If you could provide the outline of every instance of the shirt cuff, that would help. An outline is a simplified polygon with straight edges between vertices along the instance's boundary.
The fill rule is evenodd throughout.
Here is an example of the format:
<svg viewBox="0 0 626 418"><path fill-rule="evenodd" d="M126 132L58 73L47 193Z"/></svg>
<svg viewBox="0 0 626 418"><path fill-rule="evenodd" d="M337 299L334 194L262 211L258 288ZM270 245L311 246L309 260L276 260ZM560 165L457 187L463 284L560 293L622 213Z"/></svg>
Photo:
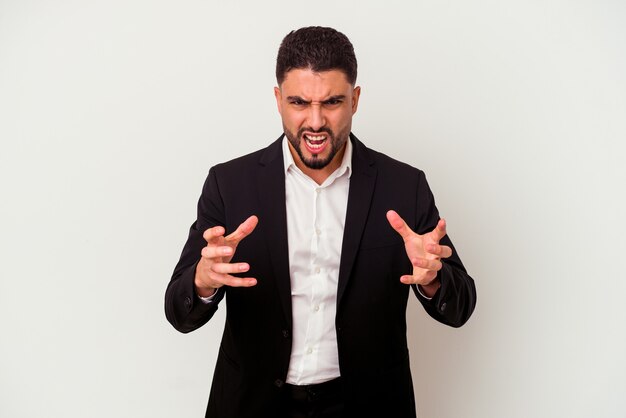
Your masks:
<svg viewBox="0 0 626 418"><path fill-rule="evenodd" d="M421 286L419 285L417 285L417 289L420 295L426 299L428 300L432 300L432 297L429 297L424 294L421 289ZM212 294L211 298L213 296Z"/></svg>
<svg viewBox="0 0 626 418"><path fill-rule="evenodd" d="M214 293L212 295L205 297L203 297L197 294L197 296L203 304L207 304L211 303L214 299L217 293L217 288Z"/></svg>

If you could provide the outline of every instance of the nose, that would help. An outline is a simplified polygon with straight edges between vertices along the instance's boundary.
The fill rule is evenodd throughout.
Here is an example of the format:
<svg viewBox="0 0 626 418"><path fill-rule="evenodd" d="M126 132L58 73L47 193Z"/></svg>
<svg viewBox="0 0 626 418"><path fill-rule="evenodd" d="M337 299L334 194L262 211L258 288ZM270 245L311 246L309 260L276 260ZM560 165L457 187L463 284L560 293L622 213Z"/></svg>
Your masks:
<svg viewBox="0 0 626 418"><path fill-rule="evenodd" d="M308 124L312 130L316 131L320 129L325 126L326 122L324 112L320 104L311 104L310 108Z"/></svg>

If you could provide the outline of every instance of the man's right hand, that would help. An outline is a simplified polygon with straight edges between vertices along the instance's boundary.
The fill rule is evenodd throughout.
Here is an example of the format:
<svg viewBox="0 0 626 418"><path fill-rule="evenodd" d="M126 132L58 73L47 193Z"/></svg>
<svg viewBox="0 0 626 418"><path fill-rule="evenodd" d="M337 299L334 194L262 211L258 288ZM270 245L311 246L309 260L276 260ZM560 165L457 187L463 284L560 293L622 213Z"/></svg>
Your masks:
<svg viewBox="0 0 626 418"><path fill-rule="evenodd" d="M248 263L230 263L240 241L254 231L259 219L253 215L247 219L232 233L224 237L225 229L221 226L210 228L203 233L203 237L207 242L207 246L202 249L201 258L196 268L195 281L195 286L197 294L202 297L211 296L219 288L225 285L235 287L248 287L256 285L257 280L251 277L241 278L233 276L230 273L242 273L248 271L250 267Z"/></svg>

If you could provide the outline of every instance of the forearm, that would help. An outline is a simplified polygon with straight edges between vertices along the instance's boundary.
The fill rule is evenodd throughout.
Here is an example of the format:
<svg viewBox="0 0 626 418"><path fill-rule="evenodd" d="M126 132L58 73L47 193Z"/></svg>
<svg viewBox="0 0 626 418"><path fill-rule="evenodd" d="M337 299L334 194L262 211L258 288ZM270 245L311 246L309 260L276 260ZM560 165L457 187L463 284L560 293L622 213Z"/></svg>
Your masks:
<svg viewBox="0 0 626 418"><path fill-rule="evenodd" d="M199 261L202 249L206 243L202 237L204 226L197 221L190 227L188 237L165 293L165 311L168 321L179 331L185 333L190 332L200 327L210 319L217 309L218 302L222 298L214 298L214 302L204 305L198 298L195 286L196 267Z"/></svg>
<svg viewBox="0 0 626 418"><path fill-rule="evenodd" d="M200 327L210 320L217 310L219 302L223 296L225 292L218 292L210 303L206 304L199 300L194 284L195 272L195 264L180 271L172 279L168 286L165 296L165 310L168 321L180 332L187 333L192 331Z"/></svg>
<svg viewBox="0 0 626 418"><path fill-rule="evenodd" d="M415 287L414 291L424 306L429 315L438 321L453 327L459 327L466 323L472 314L476 303L476 291L474 282L462 266L457 266L452 263L445 262L436 279L440 282L440 286L430 300L421 296Z"/></svg>
<svg viewBox="0 0 626 418"><path fill-rule="evenodd" d="M168 321L180 332L190 332L205 324L214 314L221 299L224 295L224 291L218 292L210 303L206 304L199 300L197 290L195 285L196 267L201 257L202 250L207 244L203 237L203 232L207 229L217 225L223 225L224 216L218 191L216 178L214 169L211 169L203 187L203 190L198 203L197 214L197 219L190 227L188 237L165 293L165 311ZM207 292L200 292L202 296L206 296Z"/></svg>

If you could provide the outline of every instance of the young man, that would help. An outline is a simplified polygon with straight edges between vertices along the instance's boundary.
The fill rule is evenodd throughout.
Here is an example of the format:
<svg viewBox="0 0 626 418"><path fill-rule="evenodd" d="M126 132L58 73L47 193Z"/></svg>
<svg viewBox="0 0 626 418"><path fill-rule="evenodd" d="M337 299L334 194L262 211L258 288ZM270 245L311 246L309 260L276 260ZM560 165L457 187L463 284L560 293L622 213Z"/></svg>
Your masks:
<svg viewBox="0 0 626 418"><path fill-rule="evenodd" d="M457 328L467 322L475 306L475 288L446 234L445 221L440 218L423 172L367 148L351 132L352 117L357 110L361 88L356 87L357 64L352 45L346 36L331 28L307 27L287 34L279 49L276 71L278 86L274 90L285 133L265 149L211 168L198 205L198 214L166 292L165 307L168 320L180 332L190 332L209 321L225 297L227 317L210 394L206 417L416 417L406 335L405 311L410 287L426 310L436 320Z"/></svg>

